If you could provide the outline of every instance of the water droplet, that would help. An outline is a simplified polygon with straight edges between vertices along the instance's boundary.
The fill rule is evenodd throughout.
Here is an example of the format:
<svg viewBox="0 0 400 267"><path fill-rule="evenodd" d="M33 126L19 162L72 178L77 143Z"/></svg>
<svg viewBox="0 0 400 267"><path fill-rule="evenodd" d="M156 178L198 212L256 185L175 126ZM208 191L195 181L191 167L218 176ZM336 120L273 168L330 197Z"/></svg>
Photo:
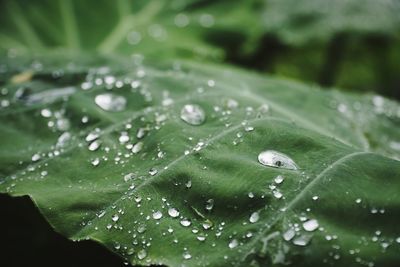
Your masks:
<svg viewBox="0 0 400 267"><path fill-rule="evenodd" d="M152 167L149 171L149 174L152 176L156 175L158 173L157 169L153 168Z"/></svg>
<svg viewBox="0 0 400 267"><path fill-rule="evenodd" d="M48 118L52 116L52 112L48 109L42 109L41 111L41 115L46 118Z"/></svg>
<svg viewBox="0 0 400 267"><path fill-rule="evenodd" d="M250 216L249 221L252 223L256 223L259 219L259 213L257 212L253 212Z"/></svg>
<svg viewBox="0 0 400 267"><path fill-rule="evenodd" d="M208 199L206 205L206 210L211 211L213 209L214 205L214 200L212 199Z"/></svg>
<svg viewBox="0 0 400 267"><path fill-rule="evenodd" d="M231 249L236 248L239 244L238 240L237 239L233 239L229 242L228 247Z"/></svg>
<svg viewBox="0 0 400 267"><path fill-rule="evenodd" d="M147 252L146 251L142 249L142 250L139 251L137 255L138 259L142 260L143 259L147 256Z"/></svg>
<svg viewBox="0 0 400 267"><path fill-rule="evenodd" d="M284 231L283 236L284 240L289 241L295 236L295 230L291 228L289 229L285 232Z"/></svg>
<svg viewBox="0 0 400 267"><path fill-rule="evenodd" d="M303 228L307 231L315 231L319 226L318 221L316 219L312 219L310 220L309 220L303 223Z"/></svg>
<svg viewBox="0 0 400 267"><path fill-rule="evenodd" d="M248 195L249 198L254 198L254 193L253 192L249 192Z"/></svg>
<svg viewBox="0 0 400 267"><path fill-rule="evenodd" d="M158 220L162 218L162 213L159 211L157 211L152 214L153 219Z"/></svg>
<svg viewBox="0 0 400 267"><path fill-rule="evenodd" d="M32 161L35 162L39 160L40 160L41 156L38 154L34 154L32 157Z"/></svg>
<svg viewBox="0 0 400 267"><path fill-rule="evenodd" d="M187 227L191 225L191 221L187 219L184 219L180 221L180 224L185 227Z"/></svg>
<svg viewBox="0 0 400 267"><path fill-rule="evenodd" d="M396 237L396 242L400 244L400 237L398 237L397 239Z"/></svg>
<svg viewBox="0 0 400 267"><path fill-rule="evenodd" d="M186 260L191 259L192 256L191 255L188 251L185 251L183 254L183 258Z"/></svg>
<svg viewBox="0 0 400 267"><path fill-rule="evenodd" d="M129 137L127 133L125 132L123 132L119 138L119 142L122 144L127 143L129 141Z"/></svg>
<svg viewBox="0 0 400 267"><path fill-rule="evenodd" d="M115 95L110 93L106 93L104 94L100 94L95 97L95 102L98 106L104 110L109 111L121 111L125 109L127 100L122 96Z"/></svg>
<svg viewBox="0 0 400 267"><path fill-rule="evenodd" d="M134 173L129 173L125 175L124 176L123 178L125 182L127 182L131 180L135 177Z"/></svg>
<svg viewBox="0 0 400 267"><path fill-rule="evenodd" d="M139 153L142 149L143 147L143 142L140 141L138 142L134 145L133 146L131 151L135 154Z"/></svg>
<svg viewBox="0 0 400 267"><path fill-rule="evenodd" d="M118 214L114 214L112 217L112 219L115 223L116 222L119 220L119 215Z"/></svg>
<svg viewBox="0 0 400 267"><path fill-rule="evenodd" d="M282 175L278 175L274 180L274 181L276 184L280 184L284 181L284 177Z"/></svg>
<svg viewBox="0 0 400 267"><path fill-rule="evenodd" d="M101 144L100 141L96 140L91 143L90 144L88 147L89 150L91 151L95 151L99 148Z"/></svg>
<svg viewBox="0 0 400 267"><path fill-rule="evenodd" d="M168 213L170 216L174 218L179 216L179 214L180 214L178 210L174 208L169 208Z"/></svg>
<svg viewBox="0 0 400 267"><path fill-rule="evenodd" d="M262 151L258 156L258 161L263 165L271 167L288 169L291 170L297 170L298 168L295 162L285 154L272 150Z"/></svg>
<svg viewBox="0 0 400 267"><path fill-rule="evenodd" d="M100 162L99 158L96 158L92 160L91 163L93 166L98 166Z"/></svg>
<svg viewBox="0 0 400 267"><path fill-rule="evenodd" d="M298 237L293 240L293 244L299 246L306 246L309 242L311 240L311 236L302 235Z"/></svg>
<svg viewBox="0 0 400 267"><path fill-rule="evenodd" d="M205 120L205 113L203 109L198 105L194 104L188 104L183 107L181 111L180 118L187 123L191 125L201 125Z"/></svg>
<svg viewBox="0 0 400 267"><path fill-rule="evenodd" d="M85 139L88 143L89 142L96 140L99 136L98 131L94 131L96 132L92 132L87 135Z"/></svg>
<svg viewBox="0 0 400 267"><path fill-rule="evenodd" d="M312 197L313 200L316 201L320 198L319 197L315 195L315 196Z"/></svg>
<svg viewBox="0 0 400 267"><path fill-rule="evenodd" d="M358 204L362 202L361 198L359 198L354 201Z"/></svg>
<svg viewBox="0 0 400 267"><path fill-rule="evenodd" d="M284 196L283 195L280 191L276 190L274 190L273 193L274 197L278 199L280 199Z"/></svg>

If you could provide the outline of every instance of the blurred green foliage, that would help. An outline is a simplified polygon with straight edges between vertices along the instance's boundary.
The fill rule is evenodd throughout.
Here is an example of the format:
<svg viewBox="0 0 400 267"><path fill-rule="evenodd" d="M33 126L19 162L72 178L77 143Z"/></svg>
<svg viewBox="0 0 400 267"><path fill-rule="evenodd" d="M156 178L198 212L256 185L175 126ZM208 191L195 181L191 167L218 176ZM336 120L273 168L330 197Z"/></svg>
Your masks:
<svg viewBox="0 0 400 267"><path fill-rule="evenodd" d="M117 53L125 55L142 54L154 61L177 58L194 58L198 60L222 61L282 76L320 84L328 87L332 86L359 91L374 91L390 97L400 99L400 0L333 0L329 1L313 0L183 0L165 1L161 0L113 1L102 0L90 1L64 0L3 0L0 4L0 49L9 55L31 52L40 53L49 49L58 48L68 49L73 52L82 51L94 51L102 53Z"/></svg>

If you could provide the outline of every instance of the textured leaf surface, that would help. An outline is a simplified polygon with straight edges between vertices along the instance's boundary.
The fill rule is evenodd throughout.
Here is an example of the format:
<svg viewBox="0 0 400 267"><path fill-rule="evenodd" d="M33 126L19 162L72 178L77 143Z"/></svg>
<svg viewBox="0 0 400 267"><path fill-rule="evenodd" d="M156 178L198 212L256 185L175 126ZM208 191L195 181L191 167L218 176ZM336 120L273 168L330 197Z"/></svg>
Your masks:
<svg viewBox="0 0 400 267"><path fill-rule="evenodd" d="M55 229L73 240L90 239L98 241L133 264L163 264L171 266L259 266L289 264L296 266L319 266L323 264L338 266L396 266L400 259L400 231L395 222L400 215L400 183L399 144L399 105L378 96L344 94L337 91L324 91L294 82L265 77L221 66L203 66L188 62L175 62L170 65L156 65L133 60L94 57L69 59L55 56L45 58L3 58L1 65L0 190L15 196L29 195ZM258 154L266 150L275 150L288 156L297 164L298 170L268 167L257 162ZM190 125L179 117L185 104L197 104L205 111L206 119L200 126ZM118 111L107 111L96 105L95 96L106 93L125 98L126 106ZM97 133L100 146L95 149L89 133ZM141 151L131 152L137 142L143 143Z"/></svg>

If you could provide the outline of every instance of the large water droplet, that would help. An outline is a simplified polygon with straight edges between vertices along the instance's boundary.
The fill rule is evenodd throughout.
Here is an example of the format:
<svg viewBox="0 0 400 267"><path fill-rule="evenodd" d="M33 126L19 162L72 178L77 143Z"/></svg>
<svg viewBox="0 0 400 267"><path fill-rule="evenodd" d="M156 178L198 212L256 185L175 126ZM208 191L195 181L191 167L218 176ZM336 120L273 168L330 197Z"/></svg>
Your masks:
<svg viewBox="0 0 400 267"><path fill-rule="evenodd" d="M98 106L104 110L109 111L121 111L125 109L127 100L122 96L115 95L110 93L106 93L104 94L100 94L95 97L95 102Z"/></svg>
<svg viewBox="0 0 400 267"><path fill-rule="evenodd" d="M142 150L143 146L143 142L140 141L138 142L134 145L133 144L132 151L135 155L136 154L140 152Z"/></svg>
<svg viewBox="0 0 400 267"><path fill-rule="evenodd" d="M192 256L191 255L188 251L185 251L183 254L183 258L187 260L190 259L191 259Z"/></svg>
<svg viewBox="0 0 400 267"><path fill-rule="evenodd" d="M185 227L187 227L191 225L191 221L187 219L184 219L180 221L180 224Z"/></svg>
<svg viewBox="0 0 400 267"><path fill-rule="evenodd" d="M188 104L183 107L181 111L180 118L187 123L191 125L201 125L205 120L205 113L203 109L198 105L194 104Z"/></svg>
<svg viewBox="0 0 400 267"><path fill-rule="evenodd" d="M285 233L284 231L283 236L284 240L289 241L295 236L295 230L292 228L288 229Z"/></svg>
<svg viewBox="0 0 400 267"><path fill-rule="evenodd" d="M318 221L316 219L312 219L310 220L309 220L303 223L303 228L307 231L315 231L319 226Z"/></svg>
<svg viewBox="0 0 400 267"><path fill-rule="evenodd" d="M311 236L302 235L298 237L293 240L293 244L299 246L306 246L310 241L311 240Z"/></svg>
<svg viewBox="0 0 400 267"><path fill-rule="evenodd" d="M261 152L258 156L258 161L263 165L271 167L288 169L291 170L296 170L299 168L298 167L294 161L286 155L282 153L272 150L268 150Z"/></svg>

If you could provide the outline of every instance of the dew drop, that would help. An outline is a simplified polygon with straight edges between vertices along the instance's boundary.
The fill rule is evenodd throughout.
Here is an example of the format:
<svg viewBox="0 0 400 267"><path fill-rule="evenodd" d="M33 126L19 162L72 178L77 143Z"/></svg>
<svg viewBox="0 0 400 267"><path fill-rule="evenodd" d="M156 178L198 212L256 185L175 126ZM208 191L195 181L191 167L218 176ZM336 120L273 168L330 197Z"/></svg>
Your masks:
<svg viewBox="0 0 400 267"><path fill-rule="evenodd" d="M41 156L38 154L34 154L31 159L32 159L33 162L35 162L39 160L40 160Z"/></svg>
<svg viewBox="0 0 400 267"><path fill-rule="evenodd" d="M162 218L162 213L159 211L157 211L152 214L153 219L158 220Z"/></svg>
<svg viewBox="0 0 400 267"><path fill-rule="evenodd" d="M298 168L295 162L285 154L272 150L268 150L261 152L258 156L258 161L263 165L271 167L287 169L292 170L297 170Z"/></svg>
<svg viewBox="0 0 400 267"><path fill-rule="evenodd" d="M310 231L315 231L319 226L318 221L316 219L312 219L310 220L309 220L303 223L303 228L307 231L312 232Z"/></svg>
<svg viewBox="0 0 400 267"><path fill-rule="evenodd" d="M229 242L228 247L231 249L236 248L239 244L238 240L237 239L233 239Z"/></svg>
<svg viewBox="0 0 400 267"><path fill-rule="evenodd" d="M142 249L142 250L139 251L137 255L138 259L140 260L144 259L147 255L147 252L146 251Z"/></svg>
<svg viewBox="0 0 400 267"><path fill-rule="evenodd" d="M276 184L280 184L284 181L284 177L282 175L278 175L274 180L274 181Z"/></svg>
<svg viewBox="0 0 400 267"><path fill-rule="evenodd" d="M142 149L143 147L143 142L138 142L134 145L133 146L131 151L135 154L139 153Z"/></svg>
<svg viewBox="0 0 400 267"><path fill-rule="evenodd" d="M174 208L169 208L168 213L171 217L175 218L179 216L179 214L180 214L178 210Z"/></svg>
<svg viewBox="0 0 400 267"><path fill-rule="evenodd" d="M180 118L187 123L191 125L201 125L205 120L205 113L203 109L198 105L194 104L188 104L183 107L181 111Z"/></svg>
<svg viewBox="0 0 400 267"><path fill-rule="evenodd" d="M96 158L92 160L91 163L93 166L98 166L100 162L99 158Z"/></svg>
<svg viewBox="0 0 400 267"><path fill-rule="evenodd" d="M42 109L41 111L41 115L46 118L48 118L52 116L52 112L48 109Z"/></svg>
<svg viewBox="0 0 400 267"><path fill-rule="evenodd" d="M157 169L153 168L152 167L149 171L149 174L152 176L156 175L158 173Z"/></svg>
<svg viewBox="0 0 400 267"><path fill-rule="evenodd" d="M252 223L256 223L259 219L259 213L257 212L253 212L250 216L249 221Z"/></svg>
<svg viewBox="0 0 400 267"><path fill-rule="evenodd" d="M95 102L98 106L104 110L109 111L115 111L113 112L125 110L126 105L126 99L122 96L115 95L110 93L106 93L104 94L100 94L95 97Z"/></svg>
<svg viewBox="0 0 400 267"><path fill-rule="evenodd" d="M295 230L291 228L289 229L285 232L283 234L283 239L287 241L290 241L295 235Z"/></svg>
<svg viewBox="0 0 400 267"><path fill-rule="evenodd" d="M186 251L183 253L183 257L186 261L187 260L191 259L192 256L191 255L188 251Z"/></svg>
<svg viewBox="0 0 400 267"><path fill-rule="evenodd" d="M88 149L91 151L95 151L99 148L101 143L99 142L101 141L96 140L94 141L93 142L89 144Z"/></svg>
<svg viewBox="0 0 400 267"><path fill-rule="evenodd" d="M187 219L184 219L180 221L180 224L185 227L187 227L191 225L191 221Z"/></svg>
<svg viewBox="0 0 400 267"><path fill-rule="evenodd" d="M211 211L213 209L214 205L214 200L212 199L208 199L206 205L206 210Z"/></svg>
<svg viewBox="0 0 400 267"><path fill-rule="evenodd" d="M112 219L115 223L116 222L120 219L119 218L118 214L114 214L112 217Z"/></svg>
<svg viewBox="0 0 400 267"><path fill-rule="evenodd" d="M302 235L298 237L293 240L293 244L299 246L306 246L309 242L311 239L311 237L309 236Z"/></svg>

